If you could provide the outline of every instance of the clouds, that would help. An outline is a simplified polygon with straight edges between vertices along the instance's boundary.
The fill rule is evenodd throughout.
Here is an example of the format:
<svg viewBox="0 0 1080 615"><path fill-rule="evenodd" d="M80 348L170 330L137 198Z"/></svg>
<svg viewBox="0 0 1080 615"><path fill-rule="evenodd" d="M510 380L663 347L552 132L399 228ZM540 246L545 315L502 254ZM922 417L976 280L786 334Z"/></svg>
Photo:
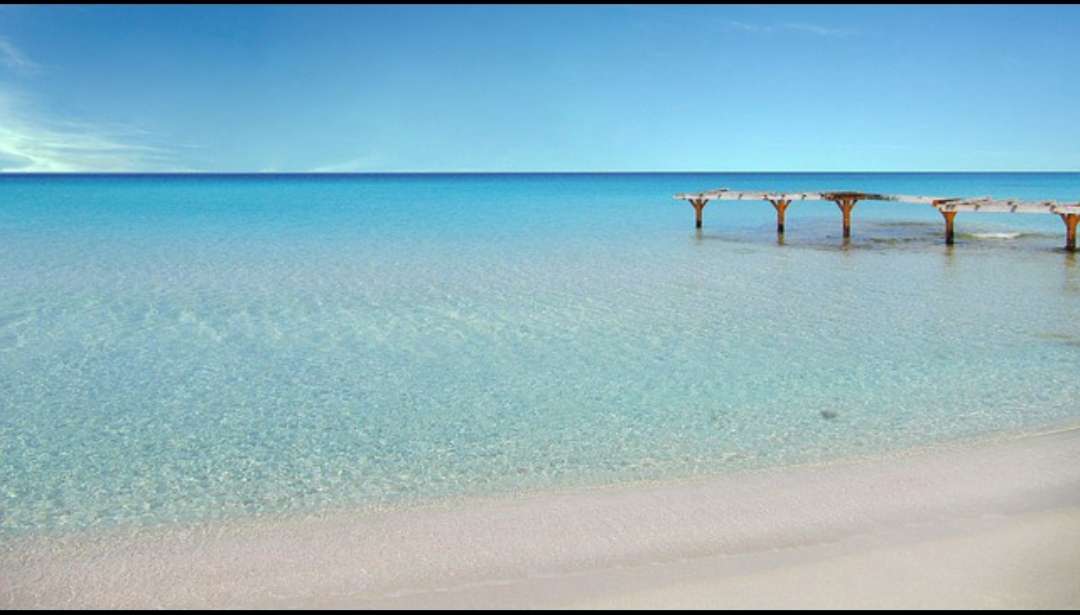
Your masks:
<svg viewBox="0 0 1080 615"><path fill-rule="evenodd" d="M106 126L88 122L49 117L41 111L40 100L25 93L42 68L8 38L0 35L0 76L9 76L8 85L0 80L0 172L113 172L170 170L174 167L171 152L164 148L147 144L150 135L144 131L122 126Z"/></svg>
<svg viewBox="0 0 1080 615"><path fill-rule="evenodd" d="M312 168L307 172L318 173L332 173L369 172L377 168L382 161L380 156L373 154L363 156L342 162L323 165Z"/></svg>
<svg viewBox="0 0 1080 615"><path fill-rule="evenodd" d="M18 73L35 73L40 69L39 65L34 62L30 59L17 47L7 38L0 37L0 65Z"/></svg>
<svg viewBox="0 0 1080 615"><path fill-rule="evenodd" d="M148 133L127 127L97 125L90 123L48 118L41 115L27 97L0 90L0 172L111 172L171 170L175 168L171 150L147 144Z"/></svg>
<svg viewBox="0 0 1080 615"><path fill-rule="evenodd" d="M754 24L733 20L726 20L722 23L727 29L753 33L767 34L787 32L798 32L827 37L835 37L852 35L852 31L826 27L814 24L790 22L772 25L764 25Z"/></svg>

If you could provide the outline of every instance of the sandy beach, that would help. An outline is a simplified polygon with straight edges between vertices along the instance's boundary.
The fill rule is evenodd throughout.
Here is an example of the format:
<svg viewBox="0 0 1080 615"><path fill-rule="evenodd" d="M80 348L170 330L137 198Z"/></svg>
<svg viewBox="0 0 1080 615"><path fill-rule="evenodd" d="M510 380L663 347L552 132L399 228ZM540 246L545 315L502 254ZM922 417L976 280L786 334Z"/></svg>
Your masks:
<svg viewBox="0 0 1080 615"><path fill-rule="evenodd" d="M206 524L201 526L7 541L0 556L0 606L6 608L255 607L399 608L428 607L954 607L1065 608L1080 604L1080 429L1073 429L831 464L772 469L679 483L547 493L524 497L476 500L374 514L337 513L316 518Z"/></svg>

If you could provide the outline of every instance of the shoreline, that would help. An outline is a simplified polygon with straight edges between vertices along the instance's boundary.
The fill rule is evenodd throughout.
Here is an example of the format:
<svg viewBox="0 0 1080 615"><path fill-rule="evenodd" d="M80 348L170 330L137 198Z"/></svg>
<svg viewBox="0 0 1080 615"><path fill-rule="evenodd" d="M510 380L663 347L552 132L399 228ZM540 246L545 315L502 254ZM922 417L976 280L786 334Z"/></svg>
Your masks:
<svg viewBox="0 0 1080 615"><path fill-rule="evenodd" d="M826 604L972 604L1011 604L1007 596L979 602L988 590L1009 585L986 578L952 579L949 588L926 595L909 592L880 575L904 562L917 582L975 574L988 553L999 553L1002 567L1018 558L1005 556L1030 544L1042 544L1043 561L1029 552L1030 570L1055 557L1058 563L1034 580L1063 576L1068 582L1080 571L1080 429L1074 426L968 442L932 445L872 457L756 470L669 483L624 485L450 503L366 514L336 512L312 518L206 523L198 526L13 540L0 551L0 605L5 608L62 607L282 607L539 606L719 606L793 604L814 594ZM1080 591L1049 583L1040 602L1022 587L1011 590L1018 603L1080 606ZM813 584L829 571L859 581L846 588ZM759 582L770 590L759 596L732 590Z"/></svg>
<svg viewBox="0 0 1080 615"><path fill-rule="evenodd" d="M407 512L463 510L557 496L570 496L586 492L593 494L630 492L665 487L693 486L712 482L721 477L734 480L770 473L872 462L887 462L925 454L939 454L1076 430L1080 431L1080 419L1071 418L1027 428L984 432L910 446L898 446L873 453L853 452L829 458L731 467L725 471L676 476L624 479L595 483L576 483L533 486L507 491L461 493L395 501L333 505L313 510L302 509L145 523L129 523L109 524L96 527L57 527L0 534L0 545L38 541L104 540L120 538L134 534L145 535L159 533L205 531L211 527L235 527L253 524L309 522L331 518L370 518Z"/></svg>

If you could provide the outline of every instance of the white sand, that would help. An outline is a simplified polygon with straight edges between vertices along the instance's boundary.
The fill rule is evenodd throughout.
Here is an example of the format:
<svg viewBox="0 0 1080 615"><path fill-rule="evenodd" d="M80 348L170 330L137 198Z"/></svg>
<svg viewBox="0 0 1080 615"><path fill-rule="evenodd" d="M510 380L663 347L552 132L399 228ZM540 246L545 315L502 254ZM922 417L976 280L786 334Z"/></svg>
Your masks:
<svg viewBox="0 0 1080 615"><path fill-rule="evenodd" d="M383 514L334 514L322 518L209 524L195 528L9 541L0 546L0 607L619 607L1080 607L1080 429L848 463L743 473L701 481L483 500Z"/></svg>

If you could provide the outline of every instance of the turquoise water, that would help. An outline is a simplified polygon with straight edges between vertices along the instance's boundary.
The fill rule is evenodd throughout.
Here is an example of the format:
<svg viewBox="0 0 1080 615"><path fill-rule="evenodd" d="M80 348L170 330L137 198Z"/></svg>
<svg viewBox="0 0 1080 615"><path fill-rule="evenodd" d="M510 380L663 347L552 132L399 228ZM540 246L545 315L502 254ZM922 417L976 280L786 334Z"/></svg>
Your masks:
<svg viewBox="0 0 1080 615"><path fill-rule="evenodd" d="M829 459L1043 426L1080 418L1080 263L1062 250L1064 227L1054 216L959 214L955 249L942 246L942 219L929 206L866 202L855 207L853 242L841 244L839 212L832 203L794 203L788 211L786 243L777 245L772 207L756 202L710 204L702 233L694 232L690 205L672 200L673 193L720 187L783 190L850 189L896 193L1078 199L1080 174L869 174L773 175L643 174L627 175L207 176L0 177L0 533L14 534L415 503L436 498L707 475L743 468Z"/></svg>

